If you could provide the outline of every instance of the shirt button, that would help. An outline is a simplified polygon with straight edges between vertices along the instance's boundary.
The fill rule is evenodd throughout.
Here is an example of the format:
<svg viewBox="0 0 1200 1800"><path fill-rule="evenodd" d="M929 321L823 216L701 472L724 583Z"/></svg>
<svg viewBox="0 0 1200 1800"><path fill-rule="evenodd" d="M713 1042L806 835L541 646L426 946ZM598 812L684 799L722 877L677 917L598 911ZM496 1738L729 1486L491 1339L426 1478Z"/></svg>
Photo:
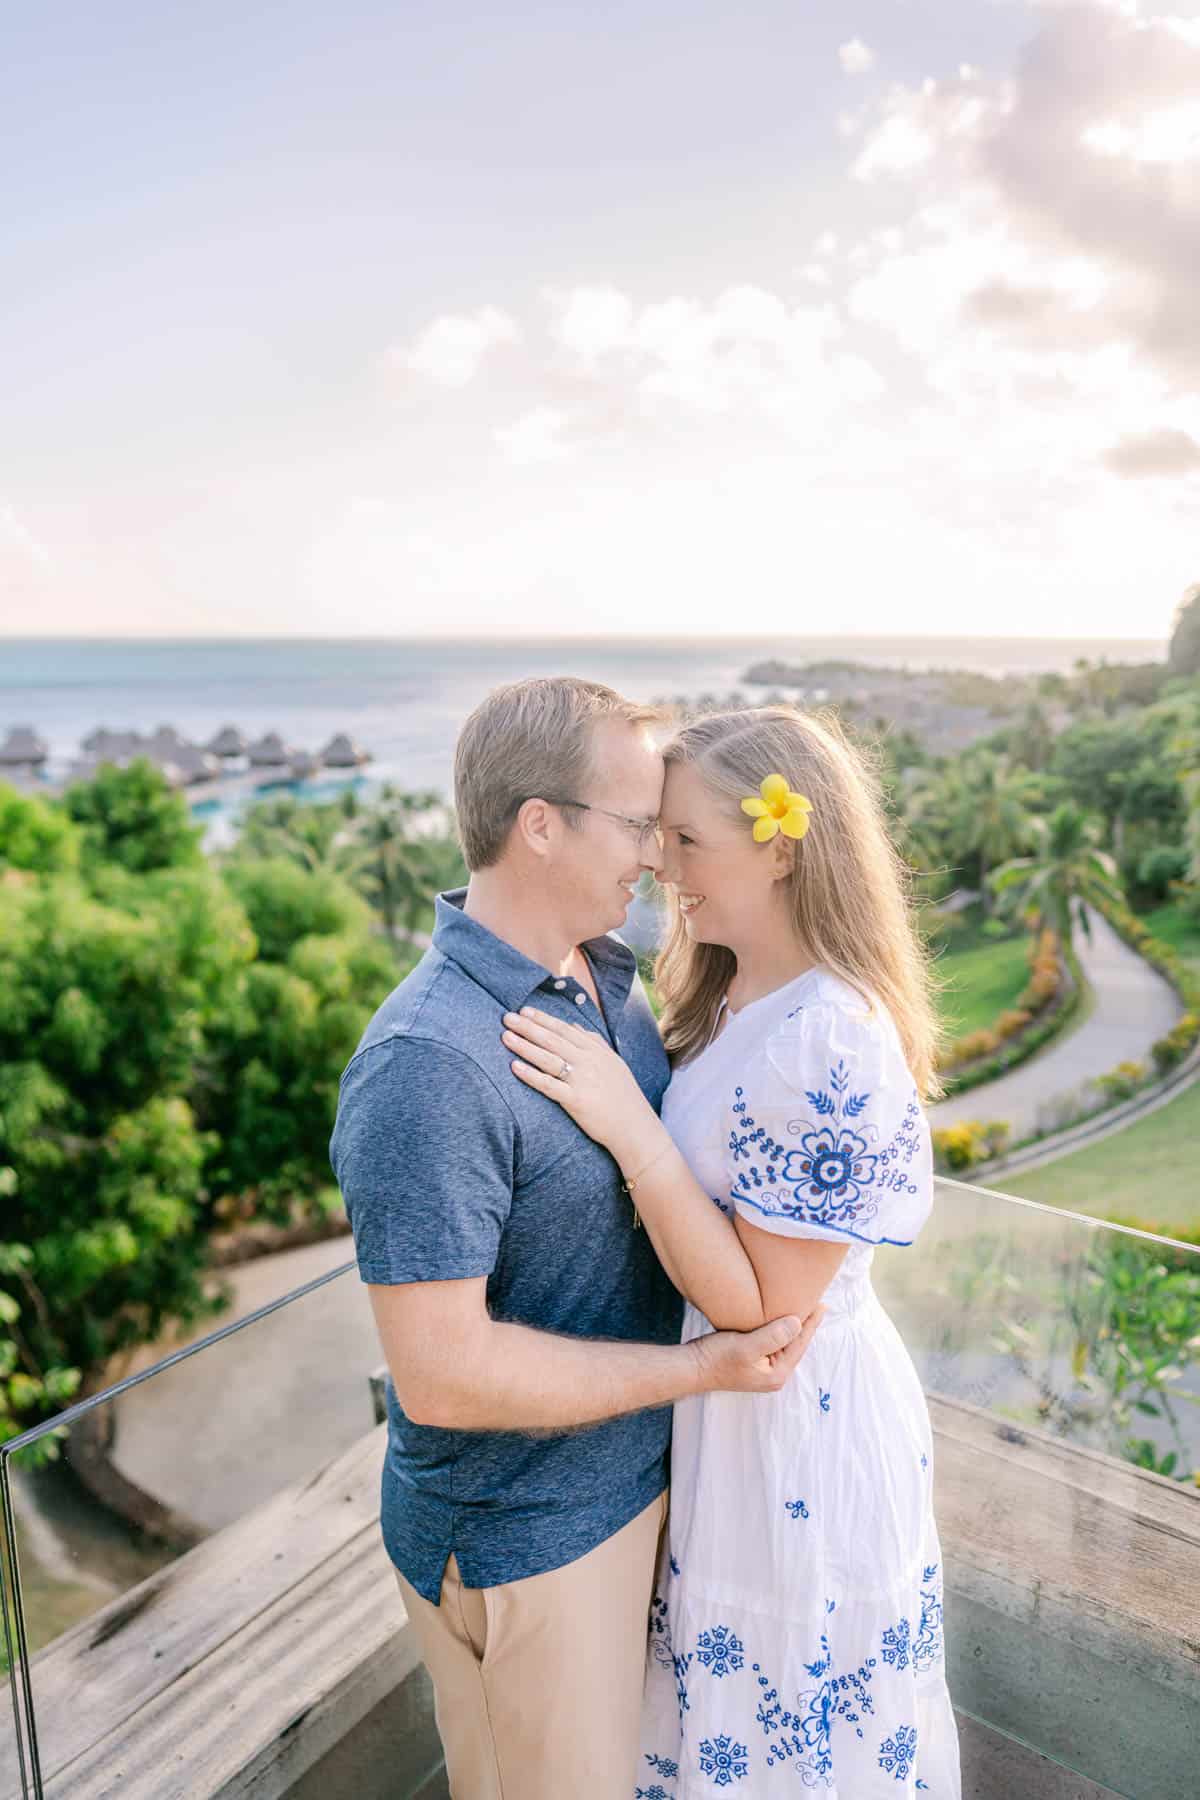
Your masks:
<svg viewBox="0 0 1200 1800"><path fill-rule="evenodd" d="M581 1006L585 1004L587 997L585 993L581 991L574 996L576 1004Z"/></svg>
<svg viewBox="0 0 1200 1800"><path fill-rule="evenodd" d="M566 985L565 979L558 979L553 983L556 990L560 991L564 989Z"/></svg>

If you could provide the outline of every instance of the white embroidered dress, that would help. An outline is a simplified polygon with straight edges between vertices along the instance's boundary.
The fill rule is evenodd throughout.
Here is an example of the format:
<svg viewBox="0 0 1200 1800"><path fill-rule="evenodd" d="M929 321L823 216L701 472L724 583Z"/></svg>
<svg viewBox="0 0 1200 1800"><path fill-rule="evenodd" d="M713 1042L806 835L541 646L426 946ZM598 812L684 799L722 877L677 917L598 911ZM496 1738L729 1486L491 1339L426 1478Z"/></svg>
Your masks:
<svg viewBox="0 0 1200 1800"><path fill-rule="evenodd" d="M675 1405L669 1535L653 1599L636 1800L696 1800L721 1794L748 1800L813 1790L831 1800L928 1794L931 1800L960 1800L958 1746L943 1664L941 1555L931 1507L932 1443L925 1399L908 1353L871 1286L872 1245L913 1243L931 1207L932 1163L928 1129L890 1017L828 971L816 969L731 1015L707 1049L673 1076L663 1107L663 1119L697 1178L721 1208L771 1232L847 1244L848 1253L823 1298L828 1312L798 1369L778 1395L707 1394ZM711 1328L690 1304L682 1327L685 1341Z"/></svg>

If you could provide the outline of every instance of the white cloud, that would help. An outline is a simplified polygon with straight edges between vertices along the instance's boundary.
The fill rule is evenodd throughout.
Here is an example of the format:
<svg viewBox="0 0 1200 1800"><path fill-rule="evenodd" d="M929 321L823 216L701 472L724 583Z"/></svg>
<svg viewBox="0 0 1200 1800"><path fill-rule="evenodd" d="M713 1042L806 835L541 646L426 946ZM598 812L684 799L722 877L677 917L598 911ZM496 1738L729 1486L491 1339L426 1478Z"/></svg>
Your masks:
<svg viewBox="0 0 1200 1800"><path fill-rule="evenodd" d="M1112 472L1125 478L1174 477L1193 475L1200 471L1200 443L1185 431L1171 428L1162 428L1135 435L1130 435L1103 453L1102 461Z"/></svg>
<svg viewBox="0 0 1200 1800"><path fill-rule="evenodd" d="M552 330L557 341L567 350L589 361L625 344L633 314L632 303L626 295L611 287L578 287L565 296L550 290L545 299L559 311Z"/></svg>
<svg viewBox="0 0 1200 1800"><path fill-rule="evenodd" d="M1181 163L1200 159L1200 99L1142 114L1131 122L1110 118L1086 128L1080 137L1084 147L1104 156L1128 158L1136 163L1149 164Z"/></svg>
<svg viewBox="0 0 1200 1800"><path fill-rule="evenodd" d="M1163 612L1194 573L1193 508L1200 461L1200 346L1191 325L1189 270L1200 260L1197 170L1188 135L1200 46L1162 17L1076 0L1069 8L1039 9L1035 33L1010 74L956 63L913 86L892 85L847 116L846 185L836 228L803 238L786 279L634 294L613 281L550 290L526 338L509 415L494 416L495 390L483 393L470 420L454 469L458 511L448 498L420 534L354 522L368 544L354 566L387 568L392 584L454 598L503 592L525 618L551 599L598 628L615 593L660 594L664 628L714 627L750 593L761 629L956 629L966 586L982 630L1122 630L1134 590Z"/></svg>
<svg viewBox="0 0 1200 1800"><path fill-rule="evenodd" d="M515 343L519 336L518 327L509 315L492 306L485 306L470 315L447 314L435 319L408 347L395 347L386 354L389 362L446 387L463 387L471 382L488 351L499 345Z"/></svg>
<svg viewBox="0 0 1200 1800"><path fill-rule="evenodd" d="M494 429L493 438L509 461L521 465L558 461L568 453L561 436L568 420L564 412L545 405L535 407L523 414L509 426Z"/></svg>
<svg viewBox="0 0 1200 1800"><path fill-rule="evenodd" d="M841 67L844 72L851 75L866 73L874 67L876 62L876 53L856 37L839 46L838 55Z"/></svg>
<svg viewBox="0 0 1200 1800"><path fill-rule="evenodd" d="M792 304L764 288L746 284L725 289L709 302L679 295L638 308L616 289L579 289L554 296L557 313L550 324L553 341L575 353L577 374L617 385L626 398L618 412L623 421L631 408L645 420L663 419L665 410L711 417L745 413L807 436L831 410L849 400L870 400L882 391L882 379L866 359L841 345L842 326L834 310L824 303ZM827 279L823 271L806 272L809 279Z"/></svg>

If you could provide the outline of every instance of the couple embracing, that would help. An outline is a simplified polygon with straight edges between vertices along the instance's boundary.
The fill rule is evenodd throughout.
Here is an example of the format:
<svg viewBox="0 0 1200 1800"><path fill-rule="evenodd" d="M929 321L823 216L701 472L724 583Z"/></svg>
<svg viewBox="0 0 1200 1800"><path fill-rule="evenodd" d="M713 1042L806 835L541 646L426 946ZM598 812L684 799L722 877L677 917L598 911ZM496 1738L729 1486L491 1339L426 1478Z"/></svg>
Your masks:
<svg viewBox="0 0 1200 1800"><path fill-rule="evenodd" d="M438 897L432 948L377 1012L343 1078L331 1150L390 1373L383 1537L429 1669L454 1800L689 1800L821 1793L831 1800L914 1795L960 1800L957 1738L943 1670L941 1556L933 1517L931 1428L915 1369L870 1284L874 1244L913 1244L932 1203L931 1149L921 1096L931 1087L934 1028L924 968L871 773L834 727L782 706L700 718L656 744L654 714L596 683L552 677L496 689L468 718L456 747L455 798L469 886ZM645 870L665 887L671 928L656 968L657 1023L618 931Z"/></svg>

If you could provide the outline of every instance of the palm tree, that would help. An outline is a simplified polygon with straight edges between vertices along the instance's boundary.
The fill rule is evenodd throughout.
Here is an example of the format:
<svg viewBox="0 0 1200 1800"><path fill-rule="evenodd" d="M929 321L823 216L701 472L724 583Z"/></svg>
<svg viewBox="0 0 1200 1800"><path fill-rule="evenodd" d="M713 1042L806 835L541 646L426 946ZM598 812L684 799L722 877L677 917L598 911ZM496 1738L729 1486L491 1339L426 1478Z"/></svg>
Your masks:
<svg viewBox="0 0 1200 1800"><path fill-rule="evenodd" d="M1034 906L1044 920L1055 928L1064 946L1071 943L1076 922L1090 940L1087 906L1101 901L1123 905L1124 898L1113 857L1099 849L1100 823L1069 801L1058 806L1048 818L1035 818L1031 822L1038 846L1033 854L1012 859L993 871L988 881L1005 912L1022 911Z"/></svg>
<svg viewBox="0 0 1200 1800"><path fill-rule="evenodd" d="M411 941L423 908L440 888L457 884L463 868L456 844L445 836L422 830L415 823L420 816L430 814L441 804L436 793L404 792L385 784L377 803L361 812L351 843L343 851L339 867L378 911L390 939L397 943L402 934Z"/></svg>
<svg viewBox="0 0 1200 1800"><path fill-rule="evenodd" d="M971 854L978 858L984 913L991 908L990 870L1024 851L1035 834L1033 807L1040 795L1040 785L1027 768L1013 765L993 751L980 751L962 763L951 777L947 824L950 844L956 858Z"/></svg>
<svg viewBox="0 0 1200 1800"><path fill-rule="evenodd" d="M287 795L258 803L247 812L239 833L238 852L243 855L284 857L311 871L337 865L341 838L349 816L343 804L319 804L297 800L294 796Z"/></svg>

